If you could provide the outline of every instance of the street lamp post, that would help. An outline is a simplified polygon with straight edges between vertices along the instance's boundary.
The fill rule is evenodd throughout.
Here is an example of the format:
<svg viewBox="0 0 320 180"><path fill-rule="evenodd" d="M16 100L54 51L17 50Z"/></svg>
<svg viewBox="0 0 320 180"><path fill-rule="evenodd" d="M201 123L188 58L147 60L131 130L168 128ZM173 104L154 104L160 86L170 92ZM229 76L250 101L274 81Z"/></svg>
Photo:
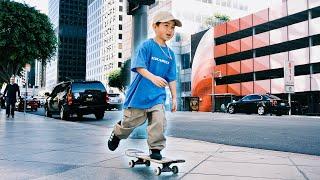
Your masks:
<svg viewBox="0 0 320 180"><path fill-rule="evenodd" d="M24 115L26 115L27 99L26 101L27 97L28 85L28 71L29 73L31 69L31 65L30 64L26 64L25 67L25 91L24 106Z"/></svg>
<svg viewBox="0 0 320 180"><path fill-rule="evenodd" d="M132 15L133 21L132 27L133 31L132 46L133 51L131 56L134 57L135 55L136 48L138 47L141 42L147 38L147 32L148 26L147 21L148 13L147 15L148 5L155 3L155 0L138 0L132 1L134 0L128 0L127 13L128 15ZM141 126L136 128L133 132L130 138L139 139L146 139L147 137L146 126L147 128L147 122L146 122ZM133 73L131 74L131 81L134 77Z"/></svg>
<svg viewBox="0 0 320 180"><path fill-rule="evenodd" d="M211 82L212 86L212 112L215 112L215 96L216 92L215 91L216 83L215 78L217 73L218 75L218 77L221 78L221 71L213 71L212 74L212 84Z"/></svg>

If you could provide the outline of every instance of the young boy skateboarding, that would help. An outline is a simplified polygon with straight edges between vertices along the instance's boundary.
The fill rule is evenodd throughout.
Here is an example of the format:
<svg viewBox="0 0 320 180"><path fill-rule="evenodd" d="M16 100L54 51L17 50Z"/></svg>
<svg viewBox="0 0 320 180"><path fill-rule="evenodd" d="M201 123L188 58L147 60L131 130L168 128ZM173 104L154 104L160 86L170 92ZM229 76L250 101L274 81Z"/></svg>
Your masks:
<svg viewBox="0 0 320 180"><path fill-rule="evenodd" d="M151 154L149 156L153 159L162 160L161 150L165 148L166 139L164 135L166 124L165 111L164 104L166 97L165 87L168 85L170 89L172 97L172 106L171 111L175 112L177 108L176 95L176 65L174 53L166 44L166 41L170 40L174 34L175 26L181 27L182 25L178 19L174 18L171 13L162 11L157 13L153 19L152 26L155 33L155 37L147 40L139 46L133 59L131 66L131 71L135 72L133 79L127 91L124 105L123 120L117 123L115 126L108 142L108 146L111 151L114 151L118 146L121 139L126 139L135 128L143 124L148 118L148 125L147 129L148 133L148 140L147 140Z"/></svg>

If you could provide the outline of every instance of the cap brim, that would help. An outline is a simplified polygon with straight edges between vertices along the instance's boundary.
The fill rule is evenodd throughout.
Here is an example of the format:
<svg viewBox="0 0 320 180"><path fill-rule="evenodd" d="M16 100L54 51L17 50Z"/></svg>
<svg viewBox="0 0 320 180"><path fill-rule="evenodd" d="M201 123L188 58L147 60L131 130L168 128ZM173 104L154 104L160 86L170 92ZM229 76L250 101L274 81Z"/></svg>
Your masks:
<svg viewBox="0 0 320 180"><path fill-rule="evenodd" d="M162 20L158 22L163 22L174 21L175 22L175 26L182 27L182 24L180 20L176 19L164 19L166 20Z"/></svg>

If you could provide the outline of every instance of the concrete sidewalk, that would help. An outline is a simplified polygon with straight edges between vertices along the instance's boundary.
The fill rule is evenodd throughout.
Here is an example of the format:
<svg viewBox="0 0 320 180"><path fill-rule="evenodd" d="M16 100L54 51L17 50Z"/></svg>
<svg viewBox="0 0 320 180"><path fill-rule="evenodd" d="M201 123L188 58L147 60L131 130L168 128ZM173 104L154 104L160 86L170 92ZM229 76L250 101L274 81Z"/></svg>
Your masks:
<svg viewBox="0 0 320 180"><path fill-rule="evenodd" d="M16 113L15 119L5 117L5 113L3 109L0 112L0 179L105 179L201 179L239 179L243 180L252 179L308 179L320 180L320 157L307 155L247 148L230 146L199 141L169 137L167 147L163 153L166 157L186 159L186 163L178 164L179 168L179 172L176 176L171 173L163 173L159 177L154 175L153 170L157 166L151 163L151 167L137 166L132 169L127 166L130 159L124 155L124 151L128 148L137 148L147 150L146 140L128 139L120 142L120 146L115 152L111 152L107 149L106 142L109 135L110 135L111 129L86 124L64 121L27 114L26 116L22 113Z"/></svg>

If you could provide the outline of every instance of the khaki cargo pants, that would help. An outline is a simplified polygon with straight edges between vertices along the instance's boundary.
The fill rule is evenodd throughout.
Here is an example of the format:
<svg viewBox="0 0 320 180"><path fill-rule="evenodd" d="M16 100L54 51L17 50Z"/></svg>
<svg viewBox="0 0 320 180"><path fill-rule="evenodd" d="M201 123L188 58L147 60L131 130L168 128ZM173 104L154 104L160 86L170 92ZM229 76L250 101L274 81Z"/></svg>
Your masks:
<svg viewBox="0 0 320 180"><path fill-rule="evenodd" d="M121 126L118 122L114 128L114 133L118 138L122 139L126 139L131 133L135 128L143 124L148 118L148 125L147 129L148 135L148 141L149 149L156 149L161 150L165 148L166 139L164 135L165 130L166 126L165 109L163 104L158 104L149 109L136 109L132 108L124 109L123 115L123 119L121 122Z"/></svg>

